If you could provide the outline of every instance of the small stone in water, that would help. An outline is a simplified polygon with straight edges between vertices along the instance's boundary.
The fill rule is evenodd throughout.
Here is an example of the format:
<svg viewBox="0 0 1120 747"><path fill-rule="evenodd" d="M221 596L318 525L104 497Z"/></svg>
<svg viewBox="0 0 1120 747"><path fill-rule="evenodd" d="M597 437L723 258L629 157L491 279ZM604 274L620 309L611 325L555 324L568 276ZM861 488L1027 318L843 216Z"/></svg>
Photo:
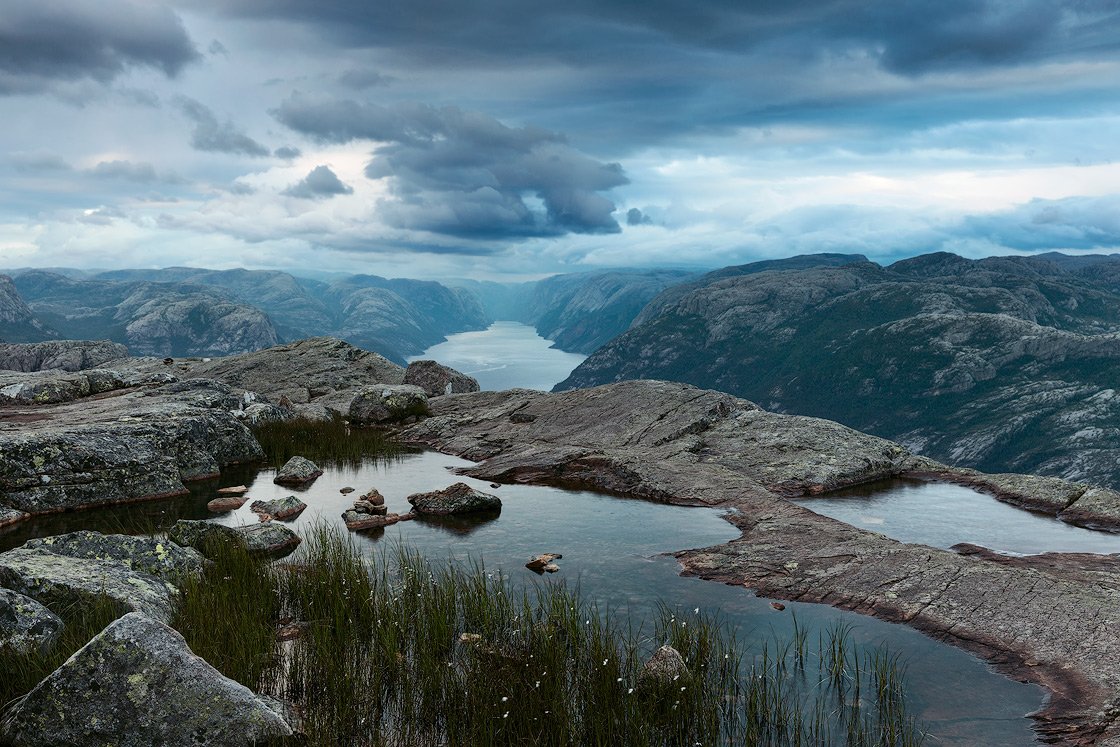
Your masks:
<svg viewBox="0 0 1120 747"><path fill-rule="evenodd" d="M343 494L347 494L355 491L353 490L356 490L352 487L347 486L340 489L340 493Z"/></svg>
<svg viewBox="0 0 1120 747"><path fill-rule="evenodd" d="M774 610L781 611L785 610L785 605L779 602L770 602L770 605Z"/></svg>
<svg viewBox="0 0 1120 747"><path fill-rule="evenodd" d="M239 485L237 486L232 486L220 488L216 491L218 495L241 495L249 491L245 485Z"/></svg>

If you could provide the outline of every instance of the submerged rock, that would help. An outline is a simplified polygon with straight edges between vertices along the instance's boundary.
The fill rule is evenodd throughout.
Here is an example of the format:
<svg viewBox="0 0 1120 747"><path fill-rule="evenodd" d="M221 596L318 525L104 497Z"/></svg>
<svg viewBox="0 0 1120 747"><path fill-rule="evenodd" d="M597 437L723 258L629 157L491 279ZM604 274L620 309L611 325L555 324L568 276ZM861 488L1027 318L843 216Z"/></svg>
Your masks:
<svg viewBox="0 0 1120 747"><path fill-rule="evenodd" d="M262 521L279 520L285 520L295 518L307 508L306 504L294 496L288 496L284 498L269 500L258 500L250 504L250 509L260 517Z"/></svg>
<svg viewBox="0 0 1120 747"><path fill-rule="evenodd" d="M281 557L291 553L300 542L300 538L290 528L274 522L268 522L238 527L231 527L204 520L179 520L168 532L169 539L178 544L191 547L208 556L212 557L215 543L232 542L242 546L251 553L273 557Z"/></svg>
<svg viewBox="0 0 1120 747"><path fill-rule="evenodd" d="M359 391L350 404L348 416L351 423L358 425L382 425L411 422L429 415L428 397L422 388L414 385L403 384L394 386L386 385L367 387Z"/></svg>
<svg viewBox="0 0 1120 747"><path fill-rule="evenodd" d="M421 387L429 397L436 397L448 394L474 392L481 391L477 380L452 368L443 365L431 360L419 360L411 362L405 371L403 383Z"/></svg>
<svg viewBox="0 0 1120 747"><path fill-rule="evenodd" d="M64 626L63 621L46 607L33 599L8 589L0 588L0 650L6 647L21 653L44 651L52 644Z"/></svg>
<svg viewBox="0 0 1120 747"><path fill-rule="evenodd" d="M407 499L416 512L423 514L448 515L500 510L502 505L500 498L475 489L464 483L456 483L443 490L410 495Z"/></svg>
<svg viewBox="0 0 1120 747"><path fill-rule="evenodd" d="M191 651L180 634L163 623L135 612L116 620L57 669L7 712L0 724L0 737L18 747L108 744L129 747L156 745L190 745L231 746L280 744L294 732L270 699L266 700L222 674Z"/></svg>
<svg viewBox="0 0 1120 747"><path fill-rule="evenodd" d="M305 485L324 473L314 462L301 456L292 456L280 469L274 478L274 483L284 485Z"/></svg>
<svg viewBox="0 0 1120 747"><path fill-rule="evenodd" d="M560 568L552 561L562 559L562 555L558 553L543 553L534 557L526 564L526 568L540 574L547 572L556 572Z"/></svg>
<svg viewBox="0 0 1120 747"><path fill-rule="evenodd" d="M197 552L168 541L122 535L102 535L96 532L83 531L65 535L31 540L20 547L0 554L0 585L32 598L58 613L76 605L87 604L102 598L110 598L122 611L135 610L161 620L170 619L173 601L178 595L177 584L182 578L202 572L203 557Z"/></svg>

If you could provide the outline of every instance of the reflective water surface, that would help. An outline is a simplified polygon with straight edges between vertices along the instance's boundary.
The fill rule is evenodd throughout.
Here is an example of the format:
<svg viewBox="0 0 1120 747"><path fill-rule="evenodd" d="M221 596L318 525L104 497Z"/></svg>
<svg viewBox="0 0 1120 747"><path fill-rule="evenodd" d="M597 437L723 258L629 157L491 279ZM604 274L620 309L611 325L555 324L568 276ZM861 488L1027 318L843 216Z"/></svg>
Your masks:
<svg viewBox="0 0 1120 747"><path fill-rule="evenodd" d="M532 327L512 321L501 321L493 323L487 330L467 332L452 335L444 342L436 345L408 360L431 359L467 374L477 379L482 389L497 391L512 388L524 388L550 391L555 384L565 379L587 356L553 349L549 340L539 336Z"/></svg>
<svg viewBox="0 0 1120 747"><path fill-rule="evenodd" d="M1053 552L1120 553L1120 535L1089 530L1071 525L1046 515L1029 512L999 501L993 497L959 485L911 480L889 480L870 484L820 497L807 498L796 501L813 511L905 542L925 544L945 548L964 542L976 544L1002 553L1029 554Z"/></svg>

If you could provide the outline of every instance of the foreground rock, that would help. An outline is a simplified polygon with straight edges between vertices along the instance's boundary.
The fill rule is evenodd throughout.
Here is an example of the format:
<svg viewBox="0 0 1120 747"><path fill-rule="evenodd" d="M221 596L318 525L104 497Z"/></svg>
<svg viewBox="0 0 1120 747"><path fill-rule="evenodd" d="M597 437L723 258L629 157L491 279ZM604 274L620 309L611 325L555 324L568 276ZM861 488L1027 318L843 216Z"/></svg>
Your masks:
<svg viewBox="0 0 1120 747"><path fill-rule="evenodd" d="M247 688L227 678L191 652L181 635L165 624L133 612L112 623L8 711L0 724L0 737L16 747L101 744L112 744L124 747L155 745L277 745L294 733L274 702L257 696Z"/></svg>
<svg viewBox="0 0 1120 747"><path fill-rule="evenodd" d="M250 504L250 509L260 517L261 521L282 520L294 519L307 508L306 504L294 496L288 496L284 498L269 500L258 500Z"/></svg>
<svg viewBox="0 0 1120 747"><path fill-rule="evenodd" d="M421 387L403 384L396 386L379 386L367 387L359 391L350 404L348 418L354 425L384 425L411 422L428 415L429 409L427 396Z"/></svg>
<svg viewBox="0 0 1120 747"><path fill-rule="evenodd" d="M22 653L42 652L47 650L64 627L63 620L43 605L28 597L7 589L0 588L0 651L5 648Z"/></svg>
<svg viewBox="0 0 1120 747"><path fill-rule="evenodd" d="M314 462L301 456L293 456L279 469L273 481L277 484L298 486L307 484L323 474L323 470L318 467Z"/></svg>
<svg viewBox="0 0 1120 747"><path fill-rule="evenodd" d="M403 383L418 386L424 390L428 397L438 397L446 394L476 392L480 390L479 382L472 377L431 360L419 360L410 363L404 374Z"/></svg>
<svg viewBox="0 0 1120 747"><path fill-rule="evenodd" d="M176 584L184 578L201 573L203 558L196 550L181 547L169 541L123 535L104 535L88 530L69 534L30 540L20 547L0 554L0 585L36 600L57 614L66 613L71 607L89 604L107 596L123 611L136 610L160 620L170 620L173 600L179 595Z"/></svg>
<svg viewBox="0 0 1120 747"><path fill-rule="evenodd" d="M447 515L499 511L502 505L498 497L475 489L465 483L456 483L442 490L410 495L407 499L418 514Z"/></svg>
<svg viewBox="0 0 1120 747"><path fill-rule="evenodd" d="M57 405L0 406L0 506L32 514L185 494L184 481L217 476L226 465L260 460L263 456L260 445L233 414L241 402L228 386L207 379L169 383L152 389L132 390L118 396L101 399L87 398Z"/></svg>
<svg viewBox="0 0 1120 747"><path fill-rule="evenodd" d="M954 470L914 456L898 445L821 419L774 414L730 395L667 382L634 381L552 395L525 391L486 392L434 399L433 416L404 431L404 438L482 463L464 471L473 477L509 483L532 482L598 490L676 504L734 506L732 519L743 535L731 543L678 555L688 572L756 590L767 597L827 603L909 625L985 657L1003 672L1045 686L1053 695L1044 709L1033 715L1043 738L1068 744L1120 744L1120 669L1120 572L1095 567L1090 578L1034 565L998 563L983 557L906 544L823 517L783 499L900 475Z"/></svg>
<svg viewBox="0 0 1120 747"><path fill-rule="evenodd" d="M540 574L547 572L551 573L559 571L559 567L554 562L555 560L562 559L562 555L558 553L544 553L533 557L526 565L526 568Z"/></svg>
<svg viewBox="0 0 1120 747"><path fill-rule="evenodd" d="M301 540L290 528L274 522L268 522L238 527L231 527L204 520L199 521L179 520L168 532L168 539L182 546L194 548L208 557L212 557L218 545L225 543L232 543L243 547L252 554L273 557L282 557L291 553L299 544Z"/></svg>
<svg viewBox="0 0 1120 747"><path fill-rule="evenodd" d="M669 645L662 645L645 664L639 673L638 682L638 689L643 691L654 692L662 691L681 686L681 682L689 680L690 674L684 659L676 649Z"/></svg>

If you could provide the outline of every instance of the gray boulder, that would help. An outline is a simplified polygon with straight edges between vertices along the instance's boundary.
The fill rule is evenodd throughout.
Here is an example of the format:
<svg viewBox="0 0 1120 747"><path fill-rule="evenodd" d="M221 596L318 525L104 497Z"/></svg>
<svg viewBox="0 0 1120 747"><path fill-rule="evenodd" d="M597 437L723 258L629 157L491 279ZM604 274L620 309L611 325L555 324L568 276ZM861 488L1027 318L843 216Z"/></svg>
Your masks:
<svg viewBox="0 0 1120 747"><path fill-rule="evenodd" d="M29 653L35 651L45 651L53 642L64 626L63 621L43 605L28 597L8 589L0 588L0 650L6 647L21 653Z"/></svg>
<svg viewBox="0 0 1120 747"><path fill-rule="evenodd" d="M411 362L405 371L403 383L421 387L429 397L438 397L446 394L476 392L481 390L477 380L454 369L443 365L431 360L420 360Z"/></svg>
<svg viewBox="0 0 1120 747"><path fill-rule="evenodd" d="M308 507L305 503L294 496L288 496L284 498L269 500L258 500L250 504L250 509L261 517L262 521L294 519Z"/></svg>
<svg viewBox="0 0 1120 747"><path fill-rule="evenodd" d="M247 688L226 677L191 651L180 634L165 624L133 612L113 622L7 712L0 726L0 740L21 747L112 744L124 747L159 745L257 745L280 744L294 732L277 709L275 702L261 698Z"/></svg>
<svg viewBox="0 0 1120 747"><path fill-rule="evenodd" d="M177 582L184 577L201 572L203 559L196 551L152 538L121 535L102 535L95 532L81 531L70 534L31 540L20 547L0 554L0 585L32 598L56 612L107 597L123 611L136 610L162 620L170 619L173 603L178 594Z"/></svg>
<svg viewBox="0 0 1120 747"><path fill-rule="evenodd" d="M324 473L314 462L301 456L294 456L287 461L278 471L274 479L274 483L284 485L302 485L310 482Z"/></svg>
<svg viewBox="0 0 1120 747"><path fill-rule="evenodd" d="M72 372L98 367L109 361L128 356L128 348L122 344L105 340L56 340L36 343L13 344L9 343L0 344L0 369L25 372L31 372L55 369Z"/></svg>
<svg viewBox="0 0 1120 747"><path fill-rule="evenodd" d="M428 397L422 387L406 384L367 387L359 391L351 402L348 415L350 422L357 425L382 425L415 421L429 414Z"/></svg>
<svg viewBox="0 0 1120 747"><path fill-rule="evenodd" d="M168 532L168 539L181 546L194 548L205 555L212 556L217 543L229 542L241 545L252 554L273 557L281 557L291 553L300 542L300 538L288 527L272 522L236 527L232 527L208 521L179 520Z"/></svg>
<svg viewBox="0 0 1120 747"><path fill-rule="evenodd" d="M689 679L690 674L684 659L676 649L669 645L662 645L646 663L639 673L638 682L639 689L655 692L669 688Z"/></svg>
<svg viewBox="0 0 1120 747"><path fill-rule="evenodd" d="M257 402L247 407L239 413L239 417L251 428L257 427L267 423L281 422L292 419L295 415L291 410L269 403Z"/></svg>
<svg viewBox="0 0 1120 747"><path fill-rule="evenodd" d="M458 514L500 510L502 505L501 500L496 496L479 491L464 483L456 483L443 490L410 495L407 499L417 513L441 515Z"/></svg>

